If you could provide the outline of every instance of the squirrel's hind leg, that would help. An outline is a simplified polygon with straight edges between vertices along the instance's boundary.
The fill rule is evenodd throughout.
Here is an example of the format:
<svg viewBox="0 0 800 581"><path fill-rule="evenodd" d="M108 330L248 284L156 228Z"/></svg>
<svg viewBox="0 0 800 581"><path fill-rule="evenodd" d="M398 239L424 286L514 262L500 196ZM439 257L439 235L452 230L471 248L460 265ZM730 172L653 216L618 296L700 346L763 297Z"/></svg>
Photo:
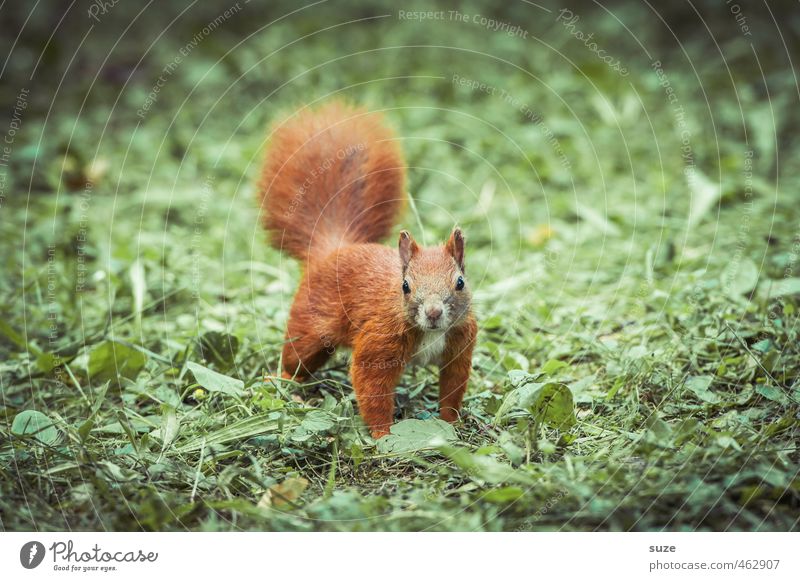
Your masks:
<svg viewBox="0 0 800 581"><path fill-rule="evenodd" d="M315 336L306 336L293 339L288 339L283 348L282 355L283 378L290 379L304 380L325 364L335 350L331 347L324 347Z"/></svg>
<svg viewBox="0 0 800 581"><path fill-rule="evenodd" d="M338 338L331 332L329 320L315 311L312 305L312 299L309 295L309 289L313 286L305 277L301 283L290 310L287 326L286 337L282 352L282 376L287 379L295 379L303 381L325 364L334 352L338 344Z"/></svg>
<svg viewBox="0 0 800 581"><path fill-rule="evenodd" d="M335 351L335 345L331 336L308 325L298 313L292 312L287 327L287 338L282 351L282 358L283 378L304 380L325 364Z"/></svg>

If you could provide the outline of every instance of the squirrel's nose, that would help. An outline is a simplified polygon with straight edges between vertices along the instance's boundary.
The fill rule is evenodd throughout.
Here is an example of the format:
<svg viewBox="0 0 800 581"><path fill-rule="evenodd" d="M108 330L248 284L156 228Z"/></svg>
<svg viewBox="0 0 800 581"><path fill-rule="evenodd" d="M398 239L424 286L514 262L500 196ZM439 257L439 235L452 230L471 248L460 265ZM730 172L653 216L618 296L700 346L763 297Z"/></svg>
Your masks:
<svg viewBox="0 0 800 581"><path fill-rule="evenodd" d="M439 319L443 312L443 308L437 306L435 307L430 307L426 308L425 312L426 316L430 322L435 322Z"/></svg>

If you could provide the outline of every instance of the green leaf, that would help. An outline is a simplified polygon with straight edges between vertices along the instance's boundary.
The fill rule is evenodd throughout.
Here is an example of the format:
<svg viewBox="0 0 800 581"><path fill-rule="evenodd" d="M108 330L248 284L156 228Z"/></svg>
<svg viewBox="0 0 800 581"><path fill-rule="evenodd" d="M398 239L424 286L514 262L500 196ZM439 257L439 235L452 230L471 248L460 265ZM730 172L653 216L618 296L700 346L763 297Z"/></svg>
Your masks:
<svg viewBox="0 0 800 581"><path fill-rule="evenodd" d="M141 352L124 344L112 341L105 341L90 351L87 369L90 380L98 383L111 380L118 380L121 376L132 380L136 378L147 362L147 356Z"/></svg>
<svg viewBox="0 0 800 581"><path fill-rule="evenodd" d="M690 440L695 436L695 434L702 430L703 424L694 418L686 418L674 429L674 441L676 445L681 445Z"/></svg>
<svg viewBox="0 0 800 581"><path fill-rule="evenodd" d="M710 181L700 170L696 170L690 174L686 174L688 184L690 191L690 206L688 218L688 228L692 229L701 222L703 218L720 198L722 192L720 184Z"/></svg>
<svg viewBox="0 0 800 581"><path fill-rule="evenodd" d="M755 391L767 399L782 404L788 403L788 400L785 394L778 389L772 386L762 384L756 385Z"/></svg>
<svg viewBox="0 0 800 581"><path fill-rule="evenodd" d="M524 458L524 450L520 447L516 445L508 431L503 431L498 438L498 444L500 448L514 465L518 465L521 464Z"/></svg>
<svg viewBox="0 0 800 581"><path fill-rule="evenodd" d="M573 426L576 421L572 393L565 384L556 382L542 384L533 384L520 388L519 405L525 408L535 417L538 422L556 429L565 430Z"/></svg>
<svg viewBox="0 0 800 581"><path fill-rule="evenodd" d="M545 455L549 455L554 454L557 450L556 444L544 438L538 440L537 445L538 449L541 453Z"/></svg>
<svg viewBox="0 0 800 581"><path fill-rule="evenodd" d="M752 345L751 348L754 352L755 351L762 353L766 353L770 351L774 344L771 339L767 338L757 342Z"/></svg>
<svg viewBox="0 0 800 581"><path fill-rule="evenodd" d="M520 353L512 351L508 351L504 356L502 362L506 370L513 370L522 369L527 371L529 364L528 359Z"/></svg>
<svg viewBox="0 0 800 581"><path fill-rule="evenodd" d="M671 426L666 422L655 414L651 414L645 422L645 425L655 438L658 441L665 444L671 441L673 435Z"/></svg>
<svg viewBox="0 0 800 581"><path fill-rule="evenodd" d="M309 432L321 432L331 429L335 424L332 415L323 411L315 410L307 413L299 426Z"/></svg>
<svg viewBox="0 0 800 581"><path fill-rule="evenodd" d="M793 295L800 295L800 278L786 278L779 280L768 280L763 282L759 288L759 292L764 295L767 295L771 298Z"/></svg>
<svg viewBox="0 0 800 581"><path fill-rule="evenodd" d="M555 359L550 359L543 365L541 371L543 374L550 375L563 368L568 366L566 362Z"/></svg>
<svg viewBox="0 0 800 581"><path fill-rule="evenodd" d="M489 491L482 496L482 500L494 503L506 503L515 501L522 497L525 493L522 488L515 486L508 486L504 487L498 488Z"/></svg>
<svg viewBox="0 0 800 581"><path fill-rule="evenodd" d="M175 440L178 435L180 427L180 421L177 416L176 410L172 406L164 405L162 413L162 422L157 434L162 441L162 453Z"/></svg>
<svg viewBox="0 0 800 581"><path fill-rule="evenodd" d="M49 373L59 364L60 360L55 354L44 352L39 354L36 358L36 365L39 370L43 373Z"/></svg>
<svg viewBox="0 0 800 581"><path fill-rule="evenodd" d="M518 387L524 384L533 379L532 375L525 371L520 369L515 369L508 372L507 376L512 387Z"/></svg>
<svg viewBox="0 0 800 581"><path fill-rule="evenodd" d="M390 434L377 440L377 448L380 453L387 454L395 454L435 448L458 439L454 429L449 423L439 419L422 420L410 419L395 423L390 430Z"/></svg>
<svg viewBox="0 0 800 581"><path fill-rule="evenodd" d="M129 275L131 286L131 291L133 299L133 312L135 316L137 327L141 329L141 318L147 290L144 267L141 261L137 259L134 261L129 270Z"/></svg>
<svg viewBox="0 0 800 581"><path fill-rule="evenodd" d="M573 401L577 403L589 403L593 401L595 395L589 393L589 389L594 386L597 376L598 375L595 373L578 380L568 385L569 388L573 395Z"/></svg>
<svg viewBox="0 0 800 581"><path fill-rule="evenodd" d="M713 381L713 376L707 375L700 376L692 376L687 379L685 385L689 390L693 392L696 397L705 402L713 404L716 404L720 402L720 398L716 393L712 392L709 388Z"/></svg>
<svg viewBox="0 0 800 581"><path fill-rule="evenodd" d="M53 446L60 440L60 432L55 426L53 421L46 415L36 410L24 410L16 415L12 423L11 432L18 436L31 436L43 444Z"/></svg>
<svg viewBox="0 0 800 581"><path fill-rule="evenodd" d="M738 443L733 434L729 433L721 433L715 437L715 443L723 449L728 448L733 448L738 451L742 451L741 445Z"/></svg>
<svg viewBox="0 0 800 581"><path fill-rule="evenodd" d="M262 410L265 411L271 411L280 409L284 408L286 404L283 400L276 398L269 397L268 395L262 395L253 402Z"/></svg>
<svg viewBox="0 0 800 581"><path fill-rule="evenodd" d="M353 461L353 467L357 469L359 465L364 461L365 455L362 447L357 443L353 442L350 447L348 451L350 459Z"/></svg>
<svg viewBox="0 0 800 581"><path fill-rule="evenodd" d="M510 411L514 409L518 402L521 388L530 385L539 375L533 375L522 370L510 370L507 375L511 387L516 388L511 390L506 396L496 411L493 423L498 424ZM544 385L539 382L532 385Z"/></svg>
<svg viewBox="0 0 800 581"><path fill-rule="evenodd" d="M89 435L95 424L94 420L90 418L82 422L78 429L79 436L82 443L86 442Z"/></svg>
<svg viewBox="0 0 800 581"><path fill-rule="evenodd" d="M500 329L504 328L504 320L502 316L498 315L494 315L487 318L481 322L481 327L485 330L496 329Z"/></svg>
<svg viewBox="0 0 800 581"><path fill-rule="evenodd" d="M4 318L0 318L0 335L4 336L12 342L22 351L27 350L27 346L22 336L15 330L11 326Z"/></svg>
<svg viewBox="0 0 800 581"><path fill-rule="evenodd" d="M746 259L739 261L734 261L730 262L723 272L721 279L723 289L727 295L734 297L744 295L751 293L758 283L759 273L758 268L752 260Z"/></svg>
<svg viewBox="0 0 800 581"><path fill-rule="evenodd" d="M239 339L233 335L216 331L209 331L201 336L196 345L196 353L202 358L223 370L230 369L234 364L236 355L239 348Z"/></svg>
<svg viewBox="0 0 800 581"><path fill-rule="evenodd" d="M602 214L588 205L577 202L574 203L575 212L581 220L587 223L592 230L597 231L606 236L618 236L621 234L620 229L606 218L606 215Z"/></svg>
<svg viewBox="0 0 800 581"><path fill-rule="evenodd" d="M458 448L450 446L441 446L439 450L467 474L471 479L494 484L499 484L507 482L513 482L529 485L533 484L533 478L521 470L517 470L512 467L489 456L472 454L464 448Z"/></svg>
<svg viewBox="0 0 800 581"><path fill-rule="evenodd" d="M641 359L649 354L649 350L643 345L636 345L631 347L625 355L629 360L635 361Z"/></svg>
<svg viewBox="0 0 800 581"><path fill-rule="evenodd" d="M517 371L513 378L510 372L509 377L513 385L520 385L508 394L495 415L494 422L497 426L508 413L515 409L523 409L532 415L537 422L555 428L564 430L569 428L576 423L572 393L566 385L558 382L544 383L539 382L529 383L536 377L529 374L520 375ZM548 362L544 368L557 368L562 366Z"/></svg>
<svg viewBox="0 0 800 581"><path fill-rule="evenodd" d="M238 379L227 376L216 372L194 362L187 362L187 367L192 373L195 379L199 384L210 392L220 392L227 395L236 396L243 394L244 382Z"/></svg>
<svg viewBox="0 0 800 581"><path fill-rule="evenodd" d="M251 416L218 429L204 434L196 432L186 441L169 449L170 452L184 453L197 451L205 447L233 442L240 442L258 435L277 431L282 427L282 423L275 411L270 414Z"/></svg>
<svg viewBox="0 0 800 581"><path fill-rule="evenodd" d="M115 482L127 482L142 479L142 473L126 468L122 467L110 461L100 461L99 464L103 472L105 472L106 476Z"/></svg>

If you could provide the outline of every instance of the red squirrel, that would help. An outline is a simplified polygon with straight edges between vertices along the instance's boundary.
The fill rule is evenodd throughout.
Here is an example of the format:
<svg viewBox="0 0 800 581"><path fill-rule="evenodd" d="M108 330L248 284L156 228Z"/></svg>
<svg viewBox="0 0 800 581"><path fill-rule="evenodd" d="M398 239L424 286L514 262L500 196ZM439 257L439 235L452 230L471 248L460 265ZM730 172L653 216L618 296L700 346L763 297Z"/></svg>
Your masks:
<svg viewBox="0 0 800 581"><path fill-rule="evenodd" d="M352 347L351 376L359 410L374 439L387 435L394 418L395 387L406 365L435 363L439 366L440 418L450 422L457 421L471 369L471 360L478 326L471 310L471 295L465 272L465 237L457 227L443 246L420 247L407 231L400 232L397 250L377 243L391 233L406 202L404 159L390 129L386 126L381 115L335 101L313 110L304 109L275 126L258 189L266 226L272 245L303 262L303 275L290 311L282 354L282 378L304 380L324 364L338 346Z"/></svg>

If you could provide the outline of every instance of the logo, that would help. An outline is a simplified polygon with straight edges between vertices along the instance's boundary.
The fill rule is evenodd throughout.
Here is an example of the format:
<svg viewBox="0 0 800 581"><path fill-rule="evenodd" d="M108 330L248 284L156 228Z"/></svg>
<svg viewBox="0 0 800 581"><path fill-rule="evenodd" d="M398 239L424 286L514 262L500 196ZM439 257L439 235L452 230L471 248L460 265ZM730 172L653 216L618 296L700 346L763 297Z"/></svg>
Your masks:
<svg viewBox="0 0 800 581"><path fill-rule="evenodd" d="M43 544L37 541L31 541L23 545L20 551L20 561L23 567L27 569L33 569L40 565L45 556L45 548Z"/></svg>

